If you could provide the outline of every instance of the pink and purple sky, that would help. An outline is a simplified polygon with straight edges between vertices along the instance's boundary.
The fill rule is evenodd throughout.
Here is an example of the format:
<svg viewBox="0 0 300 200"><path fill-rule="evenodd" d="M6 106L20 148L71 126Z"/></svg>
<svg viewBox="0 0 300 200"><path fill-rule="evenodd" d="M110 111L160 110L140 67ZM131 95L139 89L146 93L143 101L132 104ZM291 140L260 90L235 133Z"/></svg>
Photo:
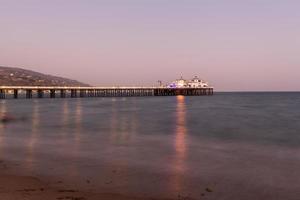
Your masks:
<svg viewBox="0 0 300 200"><path fill-rule="evenodd" d="M0 66L22 67L44 73L57 75L75 79L98 86L115 85L150 85L157 84L157 80L170 81L179 77L192 78L195 74L208 81L219 91L267 91L300 90L300 0L295 0L0 0Z"/></svg>

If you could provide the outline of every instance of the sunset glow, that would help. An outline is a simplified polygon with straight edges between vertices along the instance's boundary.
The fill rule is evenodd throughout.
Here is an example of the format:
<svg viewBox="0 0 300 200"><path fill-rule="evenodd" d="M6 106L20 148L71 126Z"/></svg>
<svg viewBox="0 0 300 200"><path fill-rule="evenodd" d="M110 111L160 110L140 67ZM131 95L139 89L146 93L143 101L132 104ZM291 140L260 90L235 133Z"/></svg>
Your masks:
<svg viewBox="0 0 300 200"><path fill-rule="evenodd" d="M98 86L133 85L155 85L159 79L168 82L181 75L190 79L196 74L208 81L219 90L299 90L300 81L298 77L300 61L298 54L300 47L299 35L300 31L300 2L291 0L279 1L259 0L243 0L199 1L189 0L185 1L175 0L171 1L159 0L101 0L97 1L67 0L63 1L51 0L38 1L34 0L21 1L17 0L1 0L0 15L1 32L0 37L0 66L22 67L50 74L65 76Z"/></svg>

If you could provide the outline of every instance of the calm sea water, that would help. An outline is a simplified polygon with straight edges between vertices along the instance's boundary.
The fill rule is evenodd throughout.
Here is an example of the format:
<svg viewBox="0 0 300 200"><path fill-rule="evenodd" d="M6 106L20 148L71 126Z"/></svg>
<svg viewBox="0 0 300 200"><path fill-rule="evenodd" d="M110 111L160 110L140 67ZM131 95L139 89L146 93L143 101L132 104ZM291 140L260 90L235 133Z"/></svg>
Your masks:
<svg viewBox="0 0 300 200"><path fill-rule="evenodd" d="M50 182L61 181L94 191L105 191L144 196L174 198L219 199L300 199L300 93L217 93L213 96L187 97L152 97L108 98L5 100L0 101L0 115L11 117L12 121L0 123L0 159L15 163L17 172L40 177L47 177Z"/></svg>

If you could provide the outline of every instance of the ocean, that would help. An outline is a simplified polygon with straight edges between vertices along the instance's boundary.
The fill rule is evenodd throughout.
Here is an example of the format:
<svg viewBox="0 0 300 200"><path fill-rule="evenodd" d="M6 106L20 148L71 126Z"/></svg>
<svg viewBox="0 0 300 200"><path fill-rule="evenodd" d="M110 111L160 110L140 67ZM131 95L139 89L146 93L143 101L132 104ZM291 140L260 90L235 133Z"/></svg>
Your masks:
<svg viewBox="0 0 300 200"><path fill-rule="evenodd" d="M56 99L9 99L0 101L0 117L7 119L0 122L0 160L6 160L15 165L11 172L41 178L51 183L62 182L92 191L104 191L110 193L128 194L143 197L183 199L240 199L269 199L300 200L300 93L284 92L286 93L242 92L240 93L216 93L212 96L137 97Z"/></svg>

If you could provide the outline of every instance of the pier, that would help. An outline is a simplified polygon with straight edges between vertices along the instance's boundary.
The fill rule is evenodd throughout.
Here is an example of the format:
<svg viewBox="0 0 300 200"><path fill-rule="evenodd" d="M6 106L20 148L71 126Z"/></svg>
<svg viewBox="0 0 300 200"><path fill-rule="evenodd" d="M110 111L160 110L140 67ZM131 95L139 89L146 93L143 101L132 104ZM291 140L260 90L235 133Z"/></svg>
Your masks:
<svg viewBox="0 0 300 200"><path fill-rule="evenodd" d="M74 98L97 97L127 97L150 96L175 96L179 95L190 96L194 96L213 95L213 87L205 88L177 88L155 87L59 87L29 86L0 86L0 99L4 99L8 97L17 99L20 98L25 98L29 99L34 98Z"/></svg>

